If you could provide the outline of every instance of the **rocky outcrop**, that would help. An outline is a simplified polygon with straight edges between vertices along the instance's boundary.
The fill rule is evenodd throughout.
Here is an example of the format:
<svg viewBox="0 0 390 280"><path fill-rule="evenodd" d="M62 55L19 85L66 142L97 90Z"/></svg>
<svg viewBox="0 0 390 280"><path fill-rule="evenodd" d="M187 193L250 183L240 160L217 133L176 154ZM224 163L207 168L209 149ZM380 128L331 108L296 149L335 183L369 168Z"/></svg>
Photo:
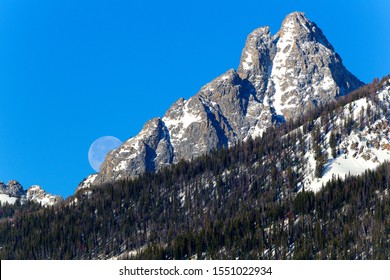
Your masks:
<svg viewBox="0 0 390 280"><path fill-rule="evenodd" d="M15 199L21 199L22 202L26 200L34 201L35 202L40 203L44 206L53 205L64 200L61 196L52 195L43 190L40 186L36 185L29 187L27 191L23 189L22 185L16 180L12 180L5 184L0 181L0 196L0 202L10 202L14 203Z"/></svg>
<svg viewBox="0 0 390 280"><path fill-rule="evenodd" d="M239 66L237 71L242 79L249 81L252 87L252 91L256 92L256 96L258 100L263 101L265 94L268 89L268 83L272 71L273 61L277 52L277 47L275 42L271 35L269 27L262 27L253 31L247 38L244 50L243 50Z"/></svg>
<svg viewBox="0 0 390 280"><path fill-rule="evenodd" d="M23 188L19 182L15 180L11 180L6 184L0 181L0 192L1 194L5 194L11 197L19 198L25 194L25 192Z"/></svg>
<svg viewBox="0 0 390 280"><path fill-rule="evenodd" d="M205 86L194 96L188 100L180 99L174 103L162 118L155 118L146 123L144 127L138 135L126 141L122 146L108 154L99 173L91 175L79 185L79 189L112 180L140 175L146 171L154 171L183 159L189 160L216 148L226 147L238 141L244 141L249 137L255 137L261 135L263 131L274 123L302 116L309 108L326 103L359 87L363 84L344 67L340 58L317 25L306 18L303 13L296 12L287 16L278 32L272 37L269 27L263 27L255 30L248 36L237 71L231 69Z"/></svg>
<svg viewBox="0 0 390 280"><path fill-rule="evenodd" d="M40 203L45 206L50 205L52 206L61 201L63 201L62 197L50 194L49 194L45 191L39 186L38 185L34 185L30 187L29 187L26 192L26 196L27 200L33 201L39 203Z"/></svg>
<svg viewBox="0 0 390 280"><path fill-rule="evenodd" d="M130 139L123 144L120 148L109 153L101 167L101 170L99 174L100 177L118 179L122 178L122 174L129 174L138 175L150 170L155 170L158 166L160 167L173 162L173 148L170 142L169 133L161 118L156 118L147 122L140 133L135 137Z"/></svg>

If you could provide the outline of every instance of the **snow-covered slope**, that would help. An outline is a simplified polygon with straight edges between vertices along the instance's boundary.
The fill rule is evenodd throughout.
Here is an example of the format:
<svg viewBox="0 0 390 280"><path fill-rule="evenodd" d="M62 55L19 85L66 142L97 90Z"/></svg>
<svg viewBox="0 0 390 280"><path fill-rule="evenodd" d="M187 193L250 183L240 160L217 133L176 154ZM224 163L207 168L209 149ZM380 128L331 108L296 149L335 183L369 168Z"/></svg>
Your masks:
<svg viewBox="0 0 390 280"><path fill-rule="evenodd" d="M0 194L0 202L3 204L7 203L10 204L14 204L17 199L16 197L10 197L9 195L5 194Z"/></svg>
<svg viewBox="0 0 390 280"><path fill-rule="evenodd" d="M343 178L347 175L357 175L362 173L367 169L373 169L385 161L390 161L390 122L388 109L390 104L390 80L388 80L378 92L370 98L362 98L347 104L333 112L333 117L329 118L329 122L324 120L322 116L315 121L314 125L320 127L321 135L321 140L320 145L322 153L326 155L326 161L320 178L315 175L317 161L314 159L315 153L312 146L305 155L305 164L303 170L304 174L301 185L310 190L317 191L328 181L334 177L339 177ZM337 157L333 158L332 151L329 142L332 133L336 134L338 139L335 149ZM312 140L312 136L309 134L305 136L306 146L311 146Z"/></svg>

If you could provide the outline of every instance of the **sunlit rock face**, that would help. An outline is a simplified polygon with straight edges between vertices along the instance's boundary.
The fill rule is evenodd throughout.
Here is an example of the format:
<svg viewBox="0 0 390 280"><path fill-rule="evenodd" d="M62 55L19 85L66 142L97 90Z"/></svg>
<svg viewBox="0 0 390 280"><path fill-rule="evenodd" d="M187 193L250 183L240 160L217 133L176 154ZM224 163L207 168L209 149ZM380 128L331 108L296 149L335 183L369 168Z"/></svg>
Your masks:
<svg viewBox="0 0 390 280"><path fill-rule="evenodd" d="M177 162L181 159L189 160L214 149L231 145L238 141L244 141L250 137L260 136L266 128L278 122L302 116L310 108L326 103L363 85L359 80L344 67L340 58L317 25L306 18L303 13L295 12L286 17L279 31L273 36L268 27L262 27L255 30L248 36L237 71L232 69L223 74L201 88L199 92L188 100L180 99L173 104L162 118L156 118L147 122L139 134L124 142L122 146L108 154L99 173L91 175L79 185L79 189L89 187L96 184L128 177L133 177L148 171L155 171L167 165Z"/></svg>

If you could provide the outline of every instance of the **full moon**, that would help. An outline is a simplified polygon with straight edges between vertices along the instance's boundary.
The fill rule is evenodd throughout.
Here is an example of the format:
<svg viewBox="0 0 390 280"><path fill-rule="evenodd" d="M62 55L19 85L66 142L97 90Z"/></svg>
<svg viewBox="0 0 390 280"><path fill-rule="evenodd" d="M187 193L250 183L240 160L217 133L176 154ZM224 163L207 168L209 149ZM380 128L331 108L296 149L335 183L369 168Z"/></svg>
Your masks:
<svg viewBox="0 0 390 280"><path fill-rule="evenodd" d="M106 136L99 138L93 142L89 149L88 155L88 159L91 166L96 172L99 172L100 170L101 165L104 161L107 154L109 152L119 147L122 143L118 138L111 136Z"/></svg>

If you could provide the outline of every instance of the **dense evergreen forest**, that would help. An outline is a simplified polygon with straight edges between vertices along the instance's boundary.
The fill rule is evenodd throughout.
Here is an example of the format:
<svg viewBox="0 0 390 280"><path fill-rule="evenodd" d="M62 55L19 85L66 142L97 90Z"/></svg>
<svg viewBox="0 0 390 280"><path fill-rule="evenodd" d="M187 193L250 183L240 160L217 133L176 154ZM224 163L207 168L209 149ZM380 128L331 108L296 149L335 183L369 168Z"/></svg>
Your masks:
<svg viewBox="0 0 390 280"><path fill-rule="evenodd" d="M298 120L269 128L262 137L217 150L188 162L183 161L154 173L145 174L137 178L118 181L82 190L62 203L52 207L42 208L35 204L3 205L0 210L0 259L104 259L108 258L173 259L388 259L390 255L389 243L390 239L390 163L385 163L373 171L366 171L363 175L334 178L317 193L310 192L300 185L304 164L303 155L310 149L318 150L316 175L320 177L324 167L322 146L336 147L335 143L354 129L359 129L359 125L345 120L342 130L335 132L329 144L320 136L332 120L337 110L354 100L364 97L376 101L375 93L388 78L376 81L327 106L314 108L305 116ZM376 118L374 111L366 120L363 125L370 125ZM310 144L305 142L304 135L312 135ZM321 127L314 121L322 115ZM380 104L385 112L389 104Z"/></svg>

